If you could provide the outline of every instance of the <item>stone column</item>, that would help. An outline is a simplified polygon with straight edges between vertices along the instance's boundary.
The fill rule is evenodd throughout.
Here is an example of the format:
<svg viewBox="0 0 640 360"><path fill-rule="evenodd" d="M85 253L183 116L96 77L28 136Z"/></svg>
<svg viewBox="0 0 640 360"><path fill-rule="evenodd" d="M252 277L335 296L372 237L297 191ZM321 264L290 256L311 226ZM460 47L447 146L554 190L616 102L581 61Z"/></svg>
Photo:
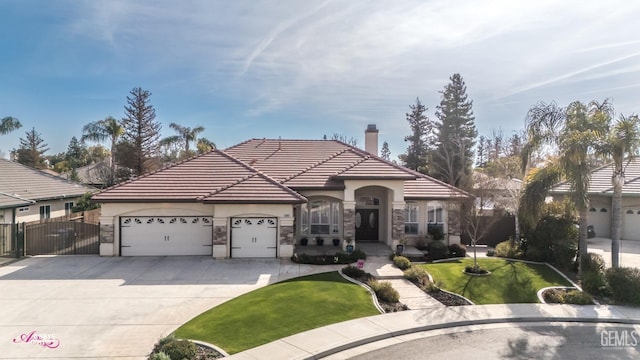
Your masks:
<svg viewBox="0 0 640 360"><path fill-rule="evenodd" d="M227 218L214 218L213 233L213 257L222 259L229 256L228 251L228 233Z"/></svg>
<svg viewBox="0 0 640 360"><path fill-rule="evenodd" d="M294 235L293 218L290 217L286 218L279 218L279 228L278 251L278 256L281 258L289 258L293 255L295 240Z"/></svg>
<svg viewBox="0 0 640 360"><path fill-rule="evenodd" d="M392 244L391 245L399 243L399 241L405 234L405 212L404 208L400 209L394 208L392 215Z"/></svg>
<svg viewBox="0 0 640 360"><path fill-rule="evenodd" d="M461 240L461 204L458 202L450 202L452 201L446 203L447 229L445 229L447 236L449 245L455 243L460 244Z"/></svg>
<svg viewBox="0 0 640 360"><path fill-rule="evenodd" d="M355 240L355 202L349 201L345 201L343 204L344 209L343 214L343 237L349 237L353 240Z"/></svg>
<svg viewBox="0 0 640 360"><path fill-rule="evenodd" d="M112 217L100 217L100 227L99 248L100 256L115 256L119 254L116 252L115 241L115 227L113 223L115 219Z"/></svg>

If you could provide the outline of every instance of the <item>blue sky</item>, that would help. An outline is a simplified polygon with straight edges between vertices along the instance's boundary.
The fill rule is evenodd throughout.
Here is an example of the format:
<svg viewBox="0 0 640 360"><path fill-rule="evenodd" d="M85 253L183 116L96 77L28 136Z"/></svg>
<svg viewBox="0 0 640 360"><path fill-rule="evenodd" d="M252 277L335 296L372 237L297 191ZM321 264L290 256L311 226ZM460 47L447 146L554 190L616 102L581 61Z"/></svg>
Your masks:
<svg viewBox="0 0 640 360"><path fill-rule="evenodd" d="M116 1L68 1L0 0L0 115L17 117L25 127L0 138L0 150L6 155L33 125L51 147L49 154L65 151L72 136L80 136L82 125L111 115L120 119L128 92L137 85L152 92L151 100L166 137L173 134L168 123L206 127L205 136L223 148L251 138L319 138L336 133L356 137L362 147L365 125L375 122L380 130L380 142L389 141L393 158L407 149L403 139L410 131L404 116L417 96L428 107L431 118L450 75L457 72L463 76L473 103L477 127L481 135L500 128L507 135L523 128L527 108L539 101L553 101L565 106L571 101L611 98L618 114L640 113L640 32L637 25L640 14L640 1L500 1L409 1Z"/></svg>

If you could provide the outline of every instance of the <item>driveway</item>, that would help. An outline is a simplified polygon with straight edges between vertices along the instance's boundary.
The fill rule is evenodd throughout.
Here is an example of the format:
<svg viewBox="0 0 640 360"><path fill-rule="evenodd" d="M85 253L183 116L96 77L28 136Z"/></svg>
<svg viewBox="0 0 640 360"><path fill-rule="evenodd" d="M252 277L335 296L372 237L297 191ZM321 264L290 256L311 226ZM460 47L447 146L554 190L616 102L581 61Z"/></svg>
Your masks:
<svg viewBox="0 0 640 360"><path fill-rule="evenodd" d="M620 240L620 266L640 268L640 241L630 240ZM607 238L593 238L587 240L588 247L588 251L602 255L608 267L611 267L611 239Z"/></svg>
<svg viewBox="0 0 640 360"><path fill-rule="evenodd" d="M40 256L22 260L0 268L0 359L69 359L73 358L94 359L116 358L121 359L141 359L146 357L155 342L198 314L232 298L279 280L316 272L331 271L333 267L316 267L294 264L286 260L271 259L259 260L215 260L209 257L128 257L66 256L48 257ZM43 341L33 341L38 334L42 337Z"/></svg>

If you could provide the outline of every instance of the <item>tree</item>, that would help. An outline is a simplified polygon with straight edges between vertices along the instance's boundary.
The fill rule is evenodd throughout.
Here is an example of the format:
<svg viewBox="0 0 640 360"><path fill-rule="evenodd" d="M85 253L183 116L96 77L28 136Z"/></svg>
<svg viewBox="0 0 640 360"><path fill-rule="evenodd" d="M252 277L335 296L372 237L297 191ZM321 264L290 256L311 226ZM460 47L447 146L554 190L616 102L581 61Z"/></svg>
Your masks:
<svg viewBox="0 0 640 360"><path fill-rule="evenodd" d="M389 161L391 156L391 155L388 142L386 141L384 141L381 150L381 158L386 160Z"/></svg>
<svg viewBox="0 0 640 360"><path fill-rule="evenodd" d="M8 134L8 133L18 129L22 126L18 119L8 116L10 117L4 117L0 122L0 135Z"/></svg>
<svg viewBox="0 0 640 360"><path fill-rule="evenodd" d="M124 129L123 139L131 145L131 152L120 154L123 163L121 165L132 169L137 176L151 170L155 167L153 161L158 152L158 141L160 137L161 124L155 120L155 109L150 103L151 92L138 87L130 90L130 96L127 96L127 104L125 107L125 116L122 120L122 126Z"/></svg>
<svg viewBox="0 0 640 360"><path fill-rule="evenodd" d="M187 158L193 155L192 151L190 151L190 143L196 141L199 133L203 132L205 128L201 126L198 126L194 128L186 127L175 123L171 123L170 127L176 131L179 135L170 136L161 140L159 145L179 145L183 150L182 154L180 154L179 158Z"/></svg>
<svg viewBox="0 0 640 360"><path fill-rule="evenodd" d="M339 141L351 146L356 147L357 145L357 139L353 137L347 137L346 135L338 133L334 133L331 137L330 140L334 140ZM326 134L323 137L324 141L329 139Z"/></svg>
<svg viewBox="0 0 640 360"><path fill-rule="evenodd" d="M203 154L215 149L216 149L216 147L215 143L211 141L206 138L199 138L196 145L198 152L198 154Z"/></svg>
<svg viewBox="0 0 640 360"><path fill-rule="evenodd" d="M430 135L433 129L433 122L429 119L425 113L427 109L421 102L419 98L416 98L416 103L410 106L411 113L406 113L406 119L409 123L411 131L411 135L405 137L404 141L409 143L407 150L405 154L400 155L400 159L405 167L423 173L427 173L427 154L429 146Z"/></svg>
<svg viewBox="0 0 640 360"><path fill-rule="evenodd" d="M69 143L67 151L65 155L65 159L70 169L76 169L83 166L87 164L86 160L88 156L88 152L85 144L77 139L74 135Z"/></svg>
<svg viewBox="0 0 640 360"><path fill-rule="evenodd" d="M92 122L83 127L83 134L81 138L82 141L90 140L88 141L100 142L109 141L110 145L109 164L109 173L104 180L106 185L109 186L115 184L116 174L115 154L118 142L124 134L124 128L121 123L111 116L107 116L105 119Z"/></svg>
<svg viewBox="0 0 640 360"><path fill-rule="evenodd" d="M593 101L587 105L577 101L571 103L566 108L558 107L555 103L547 104L541 102L530 109L527 115L527 140L522 154L523 168L527 168L534 152L545 146L556 150L557 155L542 168L534 170L526 177L526 185L521 199L520 220L530 229L540 217L545 198L551 188L561 179L565 179L570 185L570 197L579 214L579 259L585 259L587 255L587 213L589 202L588 192L592 167L589 155L597 151L601 146L607 132L613 110L607 100L602 103ZM579 275L582 276L582 265L580 260Z"/></svg>
<svg viewBox="0 0 640 360"><path fill-rule="evenodd" d="M476 151L477 159L476 165L480 168L484 168L487 164L487 154L486 139L484 136L480 136L479 139Z"/></svg>
<svg viewBox="0 0 640 360"><path fill-rule="evenodd" d="M466 86L460 74L456 73L450 77L450 82L441 93L442 97L440 104L437 106L436 115L438 119L435 124L436 137L435 142L435 148L430 156L431 160L430 174L436 178L454 186L466 189L470 188L472 168L474 160L474 151L475 139L477 135L472 108L472 101L467 99Z"/></svg>
<svg viewBox="0 0 640 360"><path fill-rule="evenodd" d="M33 128L26 132L26 138L19 138L20 147L17 151L18 157L18 162L22 164L36 168L45 168L42 155L49 149L39 133Z"/></svg>
<svg viewBox="0 0 640 360"><path fill-rule="evenodd" d="M611 261L612 267L619 267L619 260L620 242L622 227L622 193L625 180L625 170L630 161L632 161L637 154L640 147L640 120L636 114L628 117L621 115L619 119L614 125L609 133L602 152L612 158L614 167L611 181L613 186L612 211L611 236Z"/></svg>

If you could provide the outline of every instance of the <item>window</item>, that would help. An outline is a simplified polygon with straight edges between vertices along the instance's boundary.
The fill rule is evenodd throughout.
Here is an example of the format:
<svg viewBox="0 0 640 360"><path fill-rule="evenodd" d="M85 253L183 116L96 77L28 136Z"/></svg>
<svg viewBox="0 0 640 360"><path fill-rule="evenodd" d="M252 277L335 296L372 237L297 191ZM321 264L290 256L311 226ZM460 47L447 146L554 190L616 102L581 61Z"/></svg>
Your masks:
<svg viewBox="0 0 640 360"><path fill-rule="evenodd" d="M324 200L315 200L301 206L300 234L326 235L339 234L340 229L339 225L341 217L340 204L339 202Z"/></svg>
<svg viewBox="0 0 640 360"><path fill-rule="evenodd" d="M415 202L407 202L405 205L405 234L414 235L418 235L418 204Z"/></svg>
<svg viewBox="0 0 640 360"><path fill-rule="evenodd" d="M50 219L51 212L50 205L42 205L44 206L40 206L40 220Z"/></svg>
<svg viewBox="0 0 640 360"><path fill-rule="evenodd" d="M72 212L73 206L74 208L74 203L72 202L66 202L65 205L65 215L70 215Z"/></svg>
<svg viewBox="0 0 640 360"><path fill-rule="evenodd" d="M427 207L428 212L427 221L427 233L431 234L437 229L444 231L443 209L440 204L429 204Z"/></svg>

